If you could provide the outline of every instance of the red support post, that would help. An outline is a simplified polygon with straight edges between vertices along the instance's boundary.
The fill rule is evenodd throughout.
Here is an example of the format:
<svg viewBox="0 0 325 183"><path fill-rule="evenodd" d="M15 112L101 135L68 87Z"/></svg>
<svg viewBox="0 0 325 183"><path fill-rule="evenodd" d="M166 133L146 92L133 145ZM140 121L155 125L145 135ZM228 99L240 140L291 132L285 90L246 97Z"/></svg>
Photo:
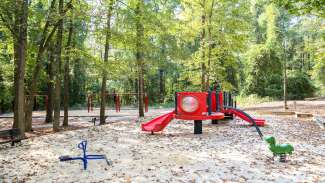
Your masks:
<svg viewBox="0 0 325 183"><path fill-rule="evenodd" d="M118 109L117 104L118 106L117 101L117 97L118 96L114 95L114 99L115 109L117 113L118 111Z"/></svg>
<svg viewBox="0 0 325 183"><path fill-rule="evenodd" d="M116 112L118 112L118 102L119 98L118 100L119 96L118 95L114 93L114 97L113 95L114 99L114 103Z"/></svg>
<svg viewBox="0 0 325 183"><path fill-rule="evenodd" d="M146 94L144 98L145 108L145 112L148 112L149 98Z"/></svg>
<svg viewBox="0 0 325 183"><path fill-rule="evenodd" d="M88 112L89 114L92 110L93 111L92 97L92 95L89 95L88 98L88 103L87 101L88 108Z"/></svg>
<svg viewBox="0 0 325 183"><path fill-rule="evenodd" d="M223 111L224 110L223 101L223 93L221 90L219 93L219 100L220 110Z"/></svg>
<svg viewBox="0 0 325 183"><path fill-rule="evenodd" d="M94 101L93 96L94 95L91 95L90 100L90 111L93 112L94 110L94 106L93 99Z"/></svg>
<svg viewBox="0 0 325 183"><path fill-rule="evenodd" d="M120 112L121 102L120 96L118 94L117 96L117 112Z"/></svg>

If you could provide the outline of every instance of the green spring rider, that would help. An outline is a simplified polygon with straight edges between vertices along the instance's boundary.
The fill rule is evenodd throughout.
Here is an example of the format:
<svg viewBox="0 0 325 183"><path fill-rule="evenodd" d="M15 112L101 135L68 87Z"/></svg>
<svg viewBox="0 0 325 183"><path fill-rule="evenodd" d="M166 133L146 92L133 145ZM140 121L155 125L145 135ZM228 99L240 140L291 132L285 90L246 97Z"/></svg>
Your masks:
<svg viewBox="0 0 325 183"><path fill-rule="evenodd" d="M270 152L271 150L273 154L273 159L275 156L279 156L280 158L280 162L286 162L286 156L287 154L292 155L292 153L294 150L293 146L290 144L276 144L276 141L274 137L272 136L268 136L264 137L264 139L269 145Z"/></svg>

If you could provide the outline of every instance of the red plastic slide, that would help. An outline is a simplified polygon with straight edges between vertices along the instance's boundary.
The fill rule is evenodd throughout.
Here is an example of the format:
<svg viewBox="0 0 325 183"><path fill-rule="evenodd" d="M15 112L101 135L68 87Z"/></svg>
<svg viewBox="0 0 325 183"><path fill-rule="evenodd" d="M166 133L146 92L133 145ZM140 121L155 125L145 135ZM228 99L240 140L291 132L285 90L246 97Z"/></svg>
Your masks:
<svg viewBox="0 0 325 183"><path fill-rule="evenodd" d="M225 112L223 113L233 114L246 121L253 125L253 124L250 119L249 119L245 113L241 112L241 110L235 109L227 109L223 111ZM265 120L263 119L257 119L253 118L257 126L264 126L265 124Z"/></svg>
<svg viewBox="0 0 325 183"><path fill-rule="evenodd" d="M168 113L158 117L148 122L141 125L142 129L142 131L158 132L163 130L169 123L172 119L174 119L175 111Z"/></svg>

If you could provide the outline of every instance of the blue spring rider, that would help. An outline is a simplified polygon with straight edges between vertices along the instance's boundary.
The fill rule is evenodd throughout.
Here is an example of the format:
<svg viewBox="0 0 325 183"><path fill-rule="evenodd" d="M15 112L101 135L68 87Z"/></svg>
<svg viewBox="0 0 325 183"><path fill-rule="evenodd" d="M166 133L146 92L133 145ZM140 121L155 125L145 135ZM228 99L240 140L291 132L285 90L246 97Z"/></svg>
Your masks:
<svg viewBox="0 0 325 183"><path fill-rule="evenodd" d="M111 164L107 158L106 155L88 155L86 154L87 148L87 140L86 142L85 140L78 144L78 148L83 150L83 157L79 157L61 156L60 155L59 160L62 161L80 160L84 161L83 162L84 168L85 171L87 168L88 160L97 160L104 159L109 167Z"/></svg>

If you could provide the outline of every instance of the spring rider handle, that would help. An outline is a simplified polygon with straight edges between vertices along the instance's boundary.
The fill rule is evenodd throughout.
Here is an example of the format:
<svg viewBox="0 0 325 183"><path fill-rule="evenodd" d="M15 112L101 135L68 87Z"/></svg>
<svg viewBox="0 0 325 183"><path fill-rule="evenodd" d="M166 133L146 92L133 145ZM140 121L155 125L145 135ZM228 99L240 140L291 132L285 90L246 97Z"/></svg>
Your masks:
<svg viewBox="0 0 325 183"><path fill-rule="evenodd" d="M82 141L82 142L78 144L78 148L82 150L83 150L84 156L86 154L87 148L87 141L86 140Z"/></svg>

